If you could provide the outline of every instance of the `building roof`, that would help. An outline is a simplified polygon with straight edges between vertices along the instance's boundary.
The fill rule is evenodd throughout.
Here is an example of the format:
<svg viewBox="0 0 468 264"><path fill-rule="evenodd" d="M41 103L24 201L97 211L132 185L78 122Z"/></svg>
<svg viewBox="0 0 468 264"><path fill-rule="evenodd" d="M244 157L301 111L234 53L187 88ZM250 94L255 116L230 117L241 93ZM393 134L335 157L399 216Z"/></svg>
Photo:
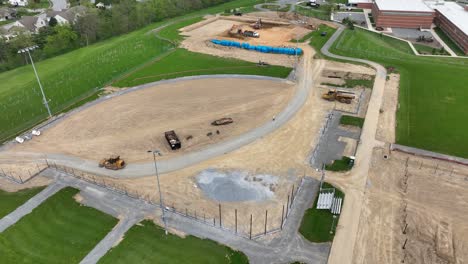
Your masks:
<svg viewBox="0 0 468 264"><path fill-rule="evenodd" d="M38 17L32 16L24 16L17 22L19 22L27 29L32 32L34 32L36 28L35 25L38 19Z"/></svg>
<svg viewBox="0 0 468 264"><path fill-rule="evenodd" d="M414 12L433 12L433 10L426 5L422 0L375 0L375 4L378 6L379 10L386 11L393 11Z"/></svg>
<svg viewBox="0 0 468 264"><path fill-rule="evenodd" d="M468 11L465 11L463 7L458 4L454 2L445 2L440 1L436 2L426 2L430 7L438 11L467 35L468 35Z"/></svg>
<svg viewBox="0 0 468 264"><path fill-rule="evenodd" d="M374 1L372 0L348 0L348 3L351 4L366 3L371 3Z"/></svg>

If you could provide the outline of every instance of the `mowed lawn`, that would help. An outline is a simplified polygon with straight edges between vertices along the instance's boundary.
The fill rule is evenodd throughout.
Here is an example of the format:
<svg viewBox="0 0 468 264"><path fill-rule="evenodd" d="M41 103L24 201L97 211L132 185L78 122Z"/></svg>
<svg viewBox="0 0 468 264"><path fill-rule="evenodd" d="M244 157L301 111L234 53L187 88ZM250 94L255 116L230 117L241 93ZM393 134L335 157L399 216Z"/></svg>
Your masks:
<svg viewBox="0 0 468 264"><path fill-rule="evenodd" d="M140 66L154 60L173 47L170 42L160 39L149 31L162 25L176 21L177 25L162 30L161 37L179 38L173 29L185 23L195 22L200 19L192 17L206 14L221 12L225 10L240 7L248 7L261 2L260 0L235 0L217 6L194 12L190 14L149 25L145 28L122 36L117 37L49 59L36 63L37 69L52 110L54 114L67 110L84 102L95 99L99 89ZM47 112L43 104L41 94L32 69L31 64L6 72L0 73L0 143L43 121L47 118ZM180 22L181 19L189 19L189 22Z"/></svg>
<svg viewBox="0 0 468 264"><path fill-rule="evenodd" d="M241 252L235 251L228 247L219 244L211 240L197 238L193 236L188 236L184 238L171 234L166 236L164 230L150 221L144 221L139 225L135 225L125 234L125 238L114 248L109 251L99 262L112 264L119 263L169 263L177 264L181 263L200 264L211 264L232 263L239 264L248 263L247 257Z"/></svg>
<svg viewBox="0 0 468 264"><path fill-rule="evenodd" d="M86 206L82 206L72 198L79 191L72 188L65 188L54 195L47 200L29 214L25 216L17 223L0 234L0 254L2 263L79 263L94 247L117 223L117 219Z"/></svg>
<svg viewBox="0 0 468 264"><path fill-rule="evenodd" d="M399 93L399 108L397 114L397 126L396 131L397 143L442 153L468 158L468 108L466 104L468 100L468 59L421 57L413 55L407 43L377 34L358 29L354 30L346 30L334 44L331 49L333 53L346 56L368 59L382 64L382 65L395 67L401 77Z"/></svg>
<svg viewBox="0 0 468 264"><path fill-rule="evenodd" d="M134 72L122 79L114 83L113 86L122 87L130 87L151 82L158 81L164 79L171 79L186 76L200 75L221 74L243 74L269 76L282 78L286 78L291 71L291 68L279 66L274 66L262 67L258 66L254 63L235 59L223 58L200 53L196 53L180 48L158 60Z"/></svg>
<svg viewBox="0 0 468 264"><path fill-rule="evenodd" d="M44 189L44 187L35 187L37 188L26 189L15 192L8 192L0 190L0 218L2 218L13 211L18 207L25 203L28 200Z"/></svg>

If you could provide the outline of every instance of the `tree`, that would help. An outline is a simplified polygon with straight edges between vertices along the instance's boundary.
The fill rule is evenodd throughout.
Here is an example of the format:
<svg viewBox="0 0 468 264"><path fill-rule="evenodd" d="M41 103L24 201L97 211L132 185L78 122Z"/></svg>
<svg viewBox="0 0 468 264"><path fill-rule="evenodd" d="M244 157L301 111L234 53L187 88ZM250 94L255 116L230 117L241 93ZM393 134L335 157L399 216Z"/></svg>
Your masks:
<svg viewBox="0 0 468 264"><path fill-rule="evenodd" d="M86 45L87 46L91 43L95 42L97 40L98 22L99 19L98 14L96 10L89 10L89 12L82 16L78 17L76 23L75 21L74 27L75 31L79 34L81 39Z"/></svg>
<svg viewBox="0 0 468 264"><path fill-rule="evenodd" d="M53 55L62 53L75 47L76 45L76 41L78 37L75 31L68 25L57 25L54 29L55 34L48 36L46 45L44 46L44 50L47 55Z"/></svg>
<svg viewBox="0 0 468 264"><path fill-rule="evenodd" d="M58 23L57 19L55 17L51 17L48 24L49 24L50 27L55 27Z"/></svg>

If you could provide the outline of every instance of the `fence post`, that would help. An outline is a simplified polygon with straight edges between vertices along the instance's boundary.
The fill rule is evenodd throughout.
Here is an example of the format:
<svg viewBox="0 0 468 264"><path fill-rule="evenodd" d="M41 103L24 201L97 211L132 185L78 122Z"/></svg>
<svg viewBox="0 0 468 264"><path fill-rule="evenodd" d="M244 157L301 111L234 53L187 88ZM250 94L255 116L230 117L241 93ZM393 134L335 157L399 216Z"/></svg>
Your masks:
<svg viewBox="0 0 468 264"><path fill-rule="evenodd" d="M222 221L221 208L221 204L219 204L219 226L222 227Z"/></svg>
<svg viewBox="0 0 468 264"><path fill-rule="evenodd" d="M47 159L45 159L47 168L49 168L50 167Z"/></svg>
<svg viewBox="0 0 468 264"><path fill-rule="evenodd" d="M250 222L250 226L249 239L252 239L252 215L251 213Z"/></svg>
<svg viewBox="0 0 468 264"><path fill-rule="evenodd" d="M289 194L287 197L286 212L285 218L287 218L289 209Z"/></svg>
<svg viewBox="0 0 468 264"><path fill-rule="evenodd" d="M281 224L280 229L282 230L283 229L284 217L284 204L282 205L282 209Z"/></svg>
<svg viewBox="0 0 468 264"><path fill-rule="evenodd" d="M21 183L24 183L20 175L17 176L20 178Z"/></svg>
<svg viewBox="0 0 468 264"><path fill-rule="evenodd" d="M40 170L40 169L37 163L36 162L36 166L39 174Z"/></svg>
<svg viewBox="0 0 468 264"><path fill-rule="evenodd" d="M235 232L237 235L237 209L235 209Z"/></svg>
<svg viewBox="0 0 468 264"><path fill-rule="evenodd" d="M213 221L213 226L216 226L216 221L215 223L216 218L214 216Z"/></svg>
<svg viewBox="0 0 468 264"><path fill-rule="evenodd" d="M267 224L268 210L266 210L265 218L265 222L264 235L266 235L267 231Z"/></svg>
<svg viewBox="0 0 468 264"><path fill-rule="evenodd" d="M403 249L407 248L406 247L406 245L408 240L407 237L402 248Z"/></svg>
<svg viewBox="0 0 468 264"><path fill-rule="evenodd" d="M4 171L3 168L1 168L2 172L2 173L5 177L6 175Z"/></svg>
<svg viewBox="0 0 468 264"><path fill-rule="evenodd" d="M295 186L293 184L291 192L291 203L290 208L292 206L294 199L294 190Z"/></svg>

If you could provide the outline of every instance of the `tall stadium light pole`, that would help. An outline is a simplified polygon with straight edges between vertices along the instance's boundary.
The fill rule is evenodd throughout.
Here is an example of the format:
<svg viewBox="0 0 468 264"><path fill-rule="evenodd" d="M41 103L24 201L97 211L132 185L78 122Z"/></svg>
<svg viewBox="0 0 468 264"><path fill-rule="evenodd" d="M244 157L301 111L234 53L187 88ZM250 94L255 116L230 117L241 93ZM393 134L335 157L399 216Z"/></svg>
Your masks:
<svg viewBox="0 0 468 264"><path fill-rule="evenodd" d="M167 235L168 233L166 220L165 215L165 209L164 207L162 194L160 185L158 169L157 164L156 155L161 156L162 156L161 152L158 150L149 150L148 153L152 153L153 154L155 170L157 181L159 195L160 201L160 205L162 212L162 220L164 224L165 234Z"/></svg>
<svg viewBox="0 0 468 264"><path fill-rule="evenodd" d="M38 47L37 45L29 47L20 50L19 49L18 54L25 53L27 53L29 56L31 63L32 66L38 83L42 94L43 99L43 103L48 111L49 117L50 119L52 116L52 114L46 97L36 69L30 52Z"/></svg>

